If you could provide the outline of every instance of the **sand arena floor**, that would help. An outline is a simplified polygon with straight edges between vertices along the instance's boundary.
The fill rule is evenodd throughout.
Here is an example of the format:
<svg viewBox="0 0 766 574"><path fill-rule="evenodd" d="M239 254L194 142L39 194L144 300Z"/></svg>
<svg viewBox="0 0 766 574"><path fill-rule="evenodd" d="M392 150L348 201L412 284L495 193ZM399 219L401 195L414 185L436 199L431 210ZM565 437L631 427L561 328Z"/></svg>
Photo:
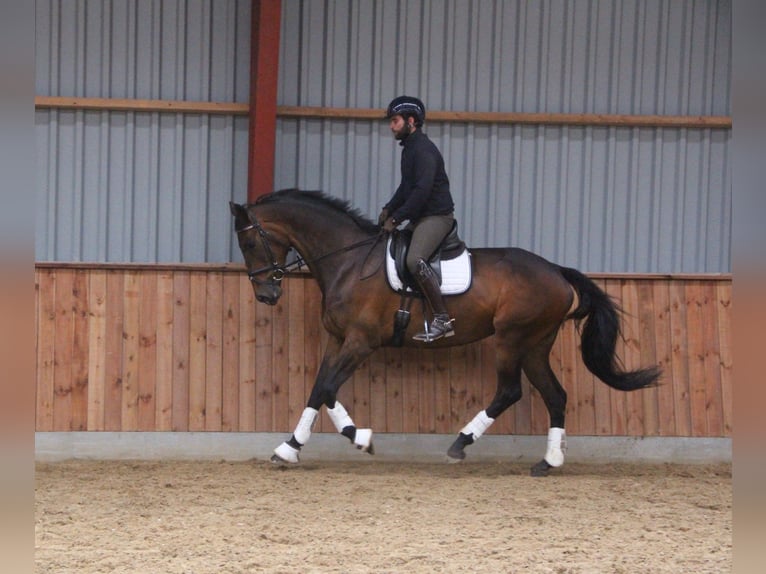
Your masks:
<svg viewBox="0 0 766 574"><path fill-rule="evenodd" d="M416 464L365 462L317 462L286 468L263 461L235 462L111 462L77 461L36 465L35 540L37 573L248 573L259 572L300 573L501 573L722 573L732 569L732 511L731 466L625 465L566 465L546 478L530 478L528 465L513 463Z"/></svg>

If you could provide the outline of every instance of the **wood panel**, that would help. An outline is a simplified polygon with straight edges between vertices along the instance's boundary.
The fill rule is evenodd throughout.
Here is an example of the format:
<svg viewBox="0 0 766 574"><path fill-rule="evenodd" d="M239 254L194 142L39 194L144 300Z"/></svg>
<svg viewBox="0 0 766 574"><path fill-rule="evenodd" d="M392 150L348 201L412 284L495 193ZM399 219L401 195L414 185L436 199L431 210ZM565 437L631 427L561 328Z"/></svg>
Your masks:
<svg viewBox="0 0 766 574"><path fill-rule="evenodd" d="M36 429L40 431L102 430L217 431L291 432L304 406L329 337L321 327L321 294L310 276L298 275L284 280L284 296L274 308L256 303L246 276L236 266L115 266L39 264L36 269ZM602 276L595 279L624 309L624 337L618 341L617 349L627 369L656 362L665 370L659 387L633 393L614 391L593 377L581 362L579 333L571 321L563 326L551 354L551 366L568 393L567 431L573 435L682 436L731 436L733 431L731 325L731 278L716 276ZM371 426L378 432L456 433L493 398L496 383L493 338L466 347L443 350L384 349L373 354L341 390L339 397L359 426ZM544 434L549 423L539 394L523 379L524 397L488 430L493 434ZM324 411L314 432L336 432Z"/></svg>
<svg viewBox="0 0 766 574"><path fill-rule="evenodd" d="M221 371L222 397L221 418L221 431L236 431L240 429L239 416L239 404L240 396L239 383L240 379L239 358L240 346L239 342L240 334L239 316L240 312L239 305L240 301L239 278L233 274L225 274L222 278L222 303L222 349L221 354L222 362ZM252 384L247 385L252 388Z"/></svg>
<svg viewBox="0 0 766 574"><path fill-rule="evenodd" d="M733 429L733 400L732 396L733 382L733 363L731 343L732 339L731 328L731 284L716 283L716 305L718 317L718 347L720 351L721 389L721 403L723 411L723 434L730 437Z"/></svg>
<svg viewBox="0 0 766 574"><path fill-rule="evenodd" d="M72 364L79 359L73 352L73 340L74 323L72 319L72 310L74 303L72 294L74 274L73 270L60 270L55 276L56 290L56 297L54 306L56 319L54 330L54 364L55 374L53 382L53 400L52 409L53 421L52 430L62 431L67 430L73 430L70 425L73 419L71 410L72 378Z"/></svg>
<svg viewBox="0 0 766 574"><path fill-rule="evenodd" d="M104 420L103 429L107 431L117 431L122 429L122 389L124 373L123 352L124 319L125 315L124 298L125 272L115 270L107 272L106 316L107 319L105 347L106 356L105 363L106 370L104 382L94 381L93 385L104 384ZM89 422L88 430L99 430L91 427Z"/></svg>
<svg viewBox="0 0 766 574"><path fill-rule="evenodd" d="M189 431L189 393L190 311L191 277L189 272L184 271L175 273L173 279L173 307L173 361L172 394L172 431Z"/></svg>
<svg viewBox="0 0 766 574"><path fill-rule="evenodd" d="M256 316L255 312L256 306L253 292L248 285L239 281L237 276L231 276L236 280L239 297L238 318L238 362L239 372L237 381L239 393L238 407L239 411L239 431L252 432L256 430Z"/></svg>
<svg viewBox="0 0 766 574"><path fill-rule="evenodd" d="M127 271L124 278L123 307L124 311L123 332L123 370L121 400L121 410L122 430L129 431L138 430L138 381L139 339L141 294L140 289L140 273L136 271Z"/></svg>
<svg viewBox="0 0 766 574"><path fill-rule="evenodd" d="M272 377L274 357L274 350L272 324L272 318L274 314L274 310L261 304L257 304L253 298L252 304L255 308L255 346L254 371L256 396L255 409L255 431L269 431L279 427L274 425L273 403L275 394L279 392L278 385L274 382ZM252 292L248 284L246 288Z"/></svg>
<svg viewBox="0 0 766 574"><path fill-rule="evenodd" d="M207 274L205 289L206 296L205 325L205 371L204 383L205 387L203 412L204 416L204 428L208 431L222 431L222 425L222 356L223 308L222 275L218 272Z"/></svg>
<svg viewBox="0 0 766 574"><path fill-rule="evenodd" d="M705 380L709 374L705 372L705 349L704 328L705 316L710 310L705 308L705 287L700 281L691 281L686 286L687 326L687 353L689 369L689 394L691 414L691 436L705 436L707 425L706 384Z"/></svg>
<svg viewBox="0 0 766 574"><path fill-rule="evenodd" d="M678 436L691 436L691 406L690 408L688 347L686 321L687 311L685 282L671 282L669 287L670 301L671 345L671 356L672 366L665 371L664 384L671 384L673 389L673 401L675 416L675 430Z"/></svg>
<svg viewBox="0 0 766 574"><path fill-rule="evenodd" d="M157 373L158 356L157 349L157 327L158 275L154 273L144 273L140 275L139 324L138 350L137 389L138 430L146 431L158 428L156 417L156 390L158 386Z"/></svg>
<svg viewBox="0 0 766 574"><path fill-rule="evenodd" d="M192 272L190 277L189 334L188 374L189 378L188 423L188 431L205 431L206 401L206 362L207 346L206 342L207 332L206 318L207 314L207 282L208 274L203 272Z"/></svg>
<svg viewBox="0 0 766 574"><path fill-rule="evenodd" d="M172 431L173 393L173 375L174 371L173 362L174 296L174 279L172 273L165 271L158 273L157 282L157 302L156 345L157 355L155 372L157 381L167 381L163 384L158 384L155 393L155 404L156 430L165 431Z"/></svg>
<svg viewBox="0 0 766 574"><path fill-rule="evenodd" d="M43 431L53 431L54 384L56 371L55 364L56 293L56 274L54 270L46 273L36 275L36 316L38 323L36 330L36 429Z"/></svg>
<svg viewBox="0 0 766 574"><path fill-rule="evenodd" d="M670 302L670 281L663 280L652 283L654 298L654 333L656 344L656 362L666 374L664 378L660 380L656 393L658 413L657 430L658 435L673 434L676 427L673 394L673 385L669 384L667 373L672 372L672 341Z"/></svg>

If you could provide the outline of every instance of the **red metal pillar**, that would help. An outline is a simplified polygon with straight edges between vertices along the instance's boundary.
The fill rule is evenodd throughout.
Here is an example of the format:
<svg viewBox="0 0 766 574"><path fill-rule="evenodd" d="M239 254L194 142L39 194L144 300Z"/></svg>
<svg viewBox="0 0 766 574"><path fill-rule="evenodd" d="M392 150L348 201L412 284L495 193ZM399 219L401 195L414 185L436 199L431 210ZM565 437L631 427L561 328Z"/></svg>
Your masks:
<svg viewBox="0 0 766 574"><path fill-rule="evenodd" d="M248 202L253 202L259 196L273 191L276 129L276 110L278 75L281 8L281 0L252 0L249 132L248 175Z"/></svg>

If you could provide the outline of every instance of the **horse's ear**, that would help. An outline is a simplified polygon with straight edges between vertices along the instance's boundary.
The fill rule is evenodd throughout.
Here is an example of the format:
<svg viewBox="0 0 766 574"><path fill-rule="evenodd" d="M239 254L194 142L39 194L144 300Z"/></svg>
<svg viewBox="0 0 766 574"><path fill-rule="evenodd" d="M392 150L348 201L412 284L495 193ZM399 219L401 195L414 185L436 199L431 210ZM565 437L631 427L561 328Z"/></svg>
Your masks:
<svg viewBox="0 0 766 574"><path fill-rule="evenodd" d="M229 205L230 209L232 215L236 217L241 210L243 209L243 206L239 204L229 201Z"/></svg>
<svg viewBox="0 0 766 574"><path fill-rule="evenodd" d="M245 206L230 201L229 204L231 213L235 219L235 224L237 228L241 228L246 226L251 223L249 215Z"/></svg>

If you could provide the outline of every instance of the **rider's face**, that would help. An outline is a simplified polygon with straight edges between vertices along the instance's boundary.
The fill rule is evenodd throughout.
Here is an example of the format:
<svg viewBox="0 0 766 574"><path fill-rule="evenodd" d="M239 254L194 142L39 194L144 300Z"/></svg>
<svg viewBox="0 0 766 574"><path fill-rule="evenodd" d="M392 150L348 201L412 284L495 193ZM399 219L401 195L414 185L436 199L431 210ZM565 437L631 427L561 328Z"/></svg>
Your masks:
<svg viewBox="0 0 766 574"><path fill-rule="evenodd" d="M411 133L414 125L414 120L410 118L406 120L400 115L395 115L390 120L390 128L394 135L395 139L401 140Z"/></svg>

